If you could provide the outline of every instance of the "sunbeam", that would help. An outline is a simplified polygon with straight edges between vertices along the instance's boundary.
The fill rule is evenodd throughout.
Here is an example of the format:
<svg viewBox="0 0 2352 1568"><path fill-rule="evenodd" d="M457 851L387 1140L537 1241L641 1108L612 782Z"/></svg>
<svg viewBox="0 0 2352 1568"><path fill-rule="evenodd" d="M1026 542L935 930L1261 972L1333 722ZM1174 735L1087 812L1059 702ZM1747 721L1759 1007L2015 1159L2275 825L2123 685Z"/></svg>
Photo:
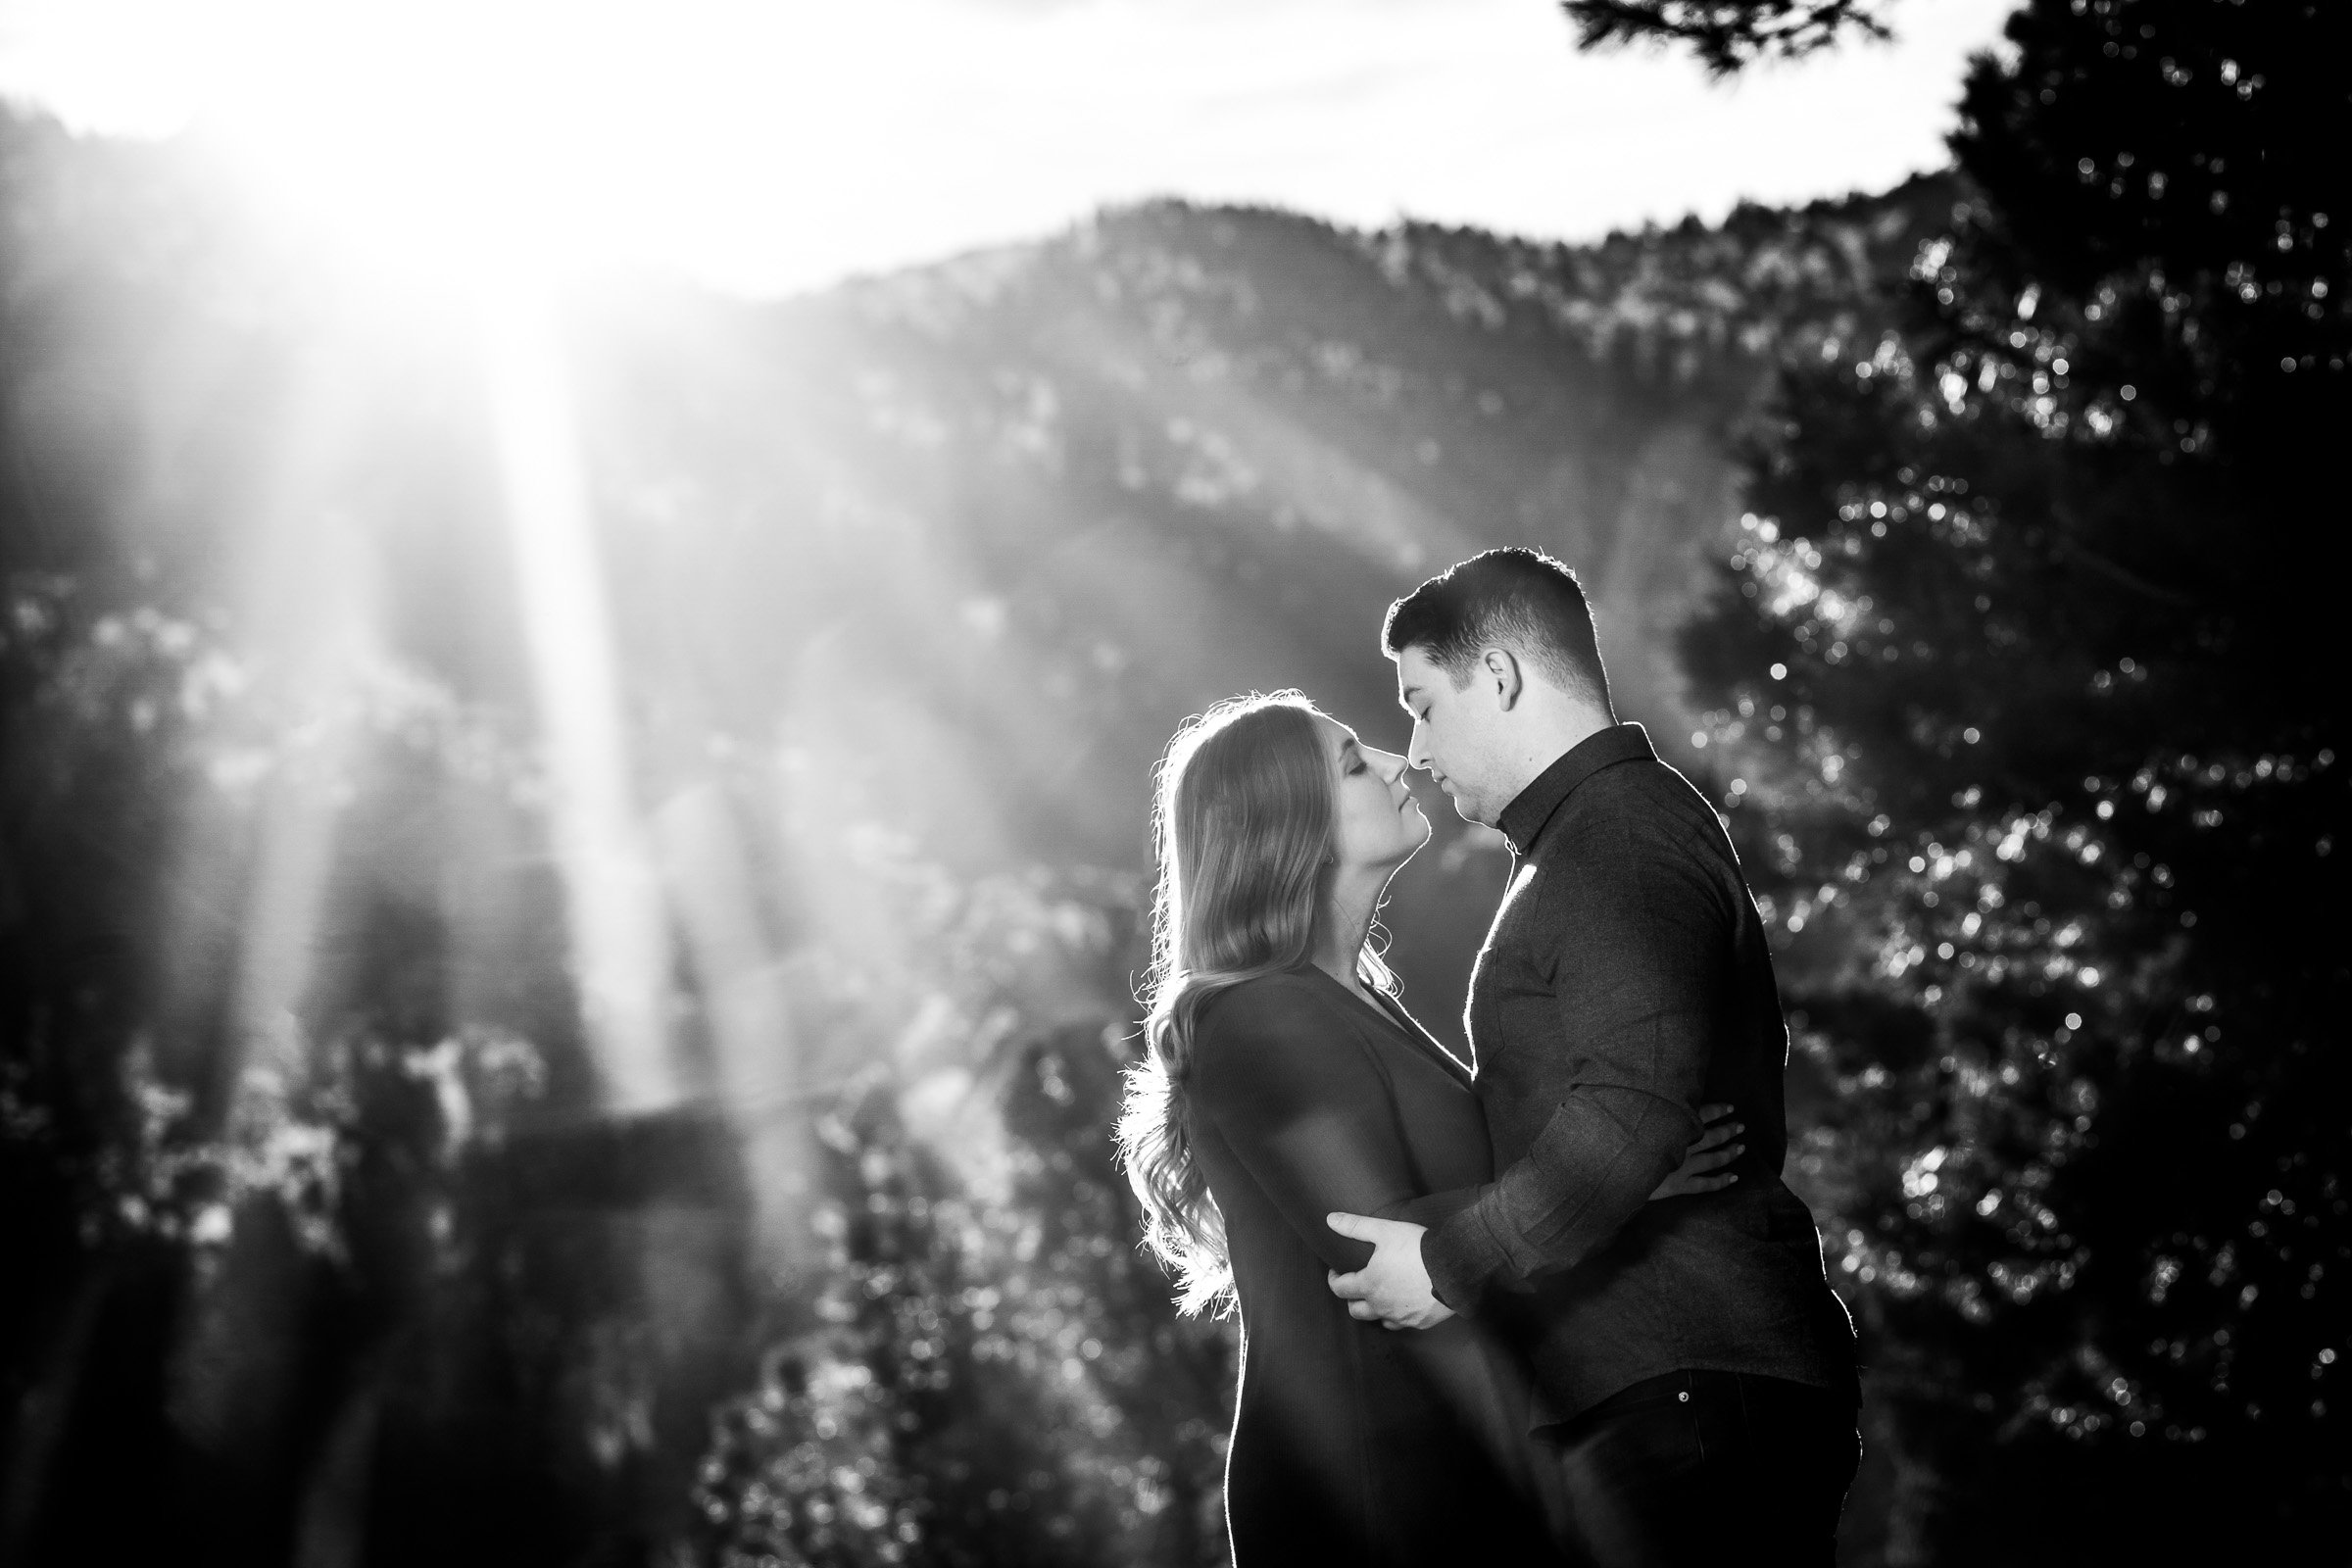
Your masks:
<svg viewBox="0 0 2352 1568"><path fill-rule="evenodd" d="M265 655L290 712L301 715L299 737L264 788L243 919L234 1018L238 1034L255 1048L297 1032L313 973L342 808L349 797L348 772L355 760L361 688L372 651L374 614L368 559L357 519L339 509L325 508L281 523L275 540L277 559L260 564L270 604L263 620ZM259 1062L266 1070L300 1070L298 1060ZM307 495L293 505L316 504Z"/></svg>
<svg viewBox="0 0 2352 1568"><path fill-rule="evenodd" d="M669 958L658 878L636 808L612 627L552 301L545 293L512 276L484 280L478 317L490 412L514 568L518 614L536 699L548 773L554 852L564 883L580 1004L611 1108L647 1111L674 1103L678 1095L662 1014Z"/></svg>
<svg viewBox="0 0 2352 1568"><path fill-rule="evenodd" d="M735 1134L754 1199L753 1247L780 1266L792 1267L810 1190L808 1152L795 1097L803 1090L784 973L763 921L748 843L725 790L707 781L677 792L652 814L652 833L704 1004L723 1109Z"/></svg>

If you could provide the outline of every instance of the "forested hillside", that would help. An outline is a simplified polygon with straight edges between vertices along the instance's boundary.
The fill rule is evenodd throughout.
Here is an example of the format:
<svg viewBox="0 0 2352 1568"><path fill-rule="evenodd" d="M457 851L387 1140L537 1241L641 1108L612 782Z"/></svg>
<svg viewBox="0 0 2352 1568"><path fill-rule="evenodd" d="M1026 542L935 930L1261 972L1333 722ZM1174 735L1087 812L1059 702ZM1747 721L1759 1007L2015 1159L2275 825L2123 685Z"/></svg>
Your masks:
<svg viewBox="0 0 2352 1568"><path fill-rule="evenodd" d="M1541 543L1580 566L1596 598L1622 701L1676 745L1690 728L1670 644L1706 557L1737 515L1728 445L1782 356L1877 328L1867 281L1905 266L1922 225L1948 214L1950 188L1924 182L1886 198L1563 247L1421 227L1355 235L1294 215L1164 205L1110 214L1055 239L760 307L652 285L583 290L564 301L582 441L630 692L666 716L639 753L657 775L699 730L764 747L844 697L866 731L827 766L859 768L869 809L961 865L1140 863L1146 768L1178 718L1231 690L1298 683L1377 737L1394 737L1393 700L1373 637L1387 600L1449 559L1500 541ZM18 510L76 514L47 551L90 569L147 562L141 594L221 620L228 645L251 647L261 574L362 578L385 656L457 699L512 715L528 707L481 391L462 308L355 293L236 220L168 151L76 145L36 124L10 132ZM305 509L365 539L365 564L334 557ZM1458 965L1459 951L1429 955L1427 990ZM947 757L968 776L943 790L934 777Z"/></svg>

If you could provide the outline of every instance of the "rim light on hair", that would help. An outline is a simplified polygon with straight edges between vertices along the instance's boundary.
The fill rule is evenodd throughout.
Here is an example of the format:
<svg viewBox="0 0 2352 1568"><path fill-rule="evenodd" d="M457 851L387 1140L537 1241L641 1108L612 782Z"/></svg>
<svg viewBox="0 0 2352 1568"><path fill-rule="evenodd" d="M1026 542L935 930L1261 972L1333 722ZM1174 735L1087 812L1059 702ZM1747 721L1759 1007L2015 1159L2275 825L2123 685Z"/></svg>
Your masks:
<svg viewBox="0 0 2352 1568"><path fill-rule="evenodd" d="M1335 811L1330 765L1317 725L1319 710L1298 691L1231 698L1181 727L1155 770L1153 824L1157 876L1152 914L1153 961L1146 992L1145 1055L1128 1069L1125 1101L1116 1136L1119 1156L1145 1212L1145 1245L1174 1271L1184 1313L1231 1308L1232 1281L1222 1221L1196 1157L1188 1091L1197 1020L1213 998L1247 981L1311 963L1316 925L1333 882ZM1393 994L1395 979L1369 940L1356 960L1359 977L1369 989Z"/></svg>

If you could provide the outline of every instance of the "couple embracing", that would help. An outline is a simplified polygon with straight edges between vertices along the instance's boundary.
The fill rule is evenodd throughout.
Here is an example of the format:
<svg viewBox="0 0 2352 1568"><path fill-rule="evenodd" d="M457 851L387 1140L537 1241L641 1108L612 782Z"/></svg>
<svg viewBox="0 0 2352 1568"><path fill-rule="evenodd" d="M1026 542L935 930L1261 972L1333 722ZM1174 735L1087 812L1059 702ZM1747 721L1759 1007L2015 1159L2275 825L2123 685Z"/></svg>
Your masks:
<svg viewBox="0 0 2352 1568"><path fill-rule="evenodd" d="M1787 1040L1763 928L1715 810L1612 710L1588 606L1573 572L1544 555L1513 548L1467 560L1392 606L1382 636L1413 725L1408 757L1378 752L1296 693L1232 700L1179 733L1159 772L1155 960L1145 1058L1133 1072L1118 1142L1157 1251L1178 1269L1187 1308L1239 1306L1244 1366L1227 1466L1226 1512L1236 1565L1832 1563L1837 1521L1858 1455L1852 1330L1825 1278L1811 1214L1782 1181ZM1432 833L1405 780L1414 767L1510 843L1515 867L1471 979L1466 1019L1474 1062L1458 1061L1405 1011L1369 933L1389 879Z"/></svg>

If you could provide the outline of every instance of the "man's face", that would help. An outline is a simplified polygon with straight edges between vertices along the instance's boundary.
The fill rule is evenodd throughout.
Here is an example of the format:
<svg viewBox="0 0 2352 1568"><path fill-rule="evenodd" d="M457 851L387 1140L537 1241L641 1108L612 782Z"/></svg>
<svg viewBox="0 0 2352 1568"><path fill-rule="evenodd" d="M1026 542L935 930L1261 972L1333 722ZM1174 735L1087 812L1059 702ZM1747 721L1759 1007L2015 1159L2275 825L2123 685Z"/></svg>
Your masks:
<svg viewBox="0 0 2352 1568"><path fill-rule="evenodd" d="M1405 648L1396 659L1400 702L1414 721L1406 760L1428 773L1452 800L1458 813L1467 820L1493 826L1513 794L1502 760L1501 710L1493 687L1473 669L1471 678L1459 688L1420 644Z"/></svg>

